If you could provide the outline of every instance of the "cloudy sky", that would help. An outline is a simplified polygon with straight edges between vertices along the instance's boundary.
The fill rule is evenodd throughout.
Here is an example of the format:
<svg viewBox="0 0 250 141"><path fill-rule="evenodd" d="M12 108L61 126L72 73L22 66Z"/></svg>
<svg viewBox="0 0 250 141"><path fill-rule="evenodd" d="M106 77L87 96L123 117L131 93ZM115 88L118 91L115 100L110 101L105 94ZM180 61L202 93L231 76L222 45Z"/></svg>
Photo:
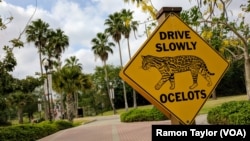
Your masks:
<svg viewBox="0 0 250 141"><path fill-rule="evenodd" d="M3 0L0 4L0 14L3 19L13 15L14 19L11 23L7 25L7 29L0 31L0 40L1 38L0 46L9 45L9 39L17 38L24 28L32 14L33 14L35 10L35 14L32 20L40 18L54 29L59 28L64 31L69 38L69 46L64 53L62 57L62 60L71 56L76 56L82 65L84 73L93 73L96 66L102 66L102 62L100 60L96 60L91 49L92 46L90 42L96 35L99 32L103 32L105 28L104 23L105 19L107 19L109 14L119 11L124 8L134 11L134 19L142 22L147 21L148 15L144 13L134 5L132 4L126 4L121 0L37 0L37 10L36 7L36 0ZM34 76L35 72L39 72L39 59L37 50L32 43L26 43L24 34L21 41L25 41L24 48L14 50L18 65L17 65L13 73L14 77L24 78L28 75ZM162 7L167 6L174 6L181 7L185 10L189 9L192 5L188 0L152 0L153 4L158 10ZM137 34L137 39L131 36L131 51L132 56L138 48L142 45L146 38L144 34L145 24L140 24ZM120 65L118 49L118 46L115 46L113 54L109 56L108 63L116 66ZM122 39L121 42L123 50L123 64L127 63L129 59L127 48L126 40ZM0 59L4 55L0 49Z"/></svg>

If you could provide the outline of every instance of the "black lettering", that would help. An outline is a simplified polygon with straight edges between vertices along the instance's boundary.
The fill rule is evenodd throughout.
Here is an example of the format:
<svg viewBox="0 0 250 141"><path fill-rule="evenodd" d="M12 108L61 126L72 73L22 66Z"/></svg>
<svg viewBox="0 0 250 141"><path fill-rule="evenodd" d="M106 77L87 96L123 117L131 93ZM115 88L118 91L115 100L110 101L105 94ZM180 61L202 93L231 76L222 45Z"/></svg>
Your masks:
<svg viewBox="0 0 250 141"><path fill-rule="evenodd" d="M159 32L160 40L171 39L191 39L190 32L191 31L168 31L166 32Z"/></svg>
<svg viewBox="0 0 250 141"><path fill-rule="evenodd" d="M180 92L177 92L175 93L176 101L182 101L182 99L180 97Z"/></svg>
<svg viewBox="0 0 250 141"><path fill-rule="evenodd" d="M174 102L176 100L174 99L170 99L172 98L170 96L174 97L174 94L173 93L169 93L168 96L168 101L170 102Z"/></svg>
<svg viewBox="0 0 250 141"><path fill-rule="evenodd" d="M167 102L167 98L166 94L161 94L160 96L160 100L162 103L166 103Z"/></svg>
<svg viewBox="0 0 250 141"><path fill-rule="evenodd" d="M178 31L174 32L176 33L176 38L177 40L179 35L180 39L183 39L184 34L183 33L183 32Z"/></svg>
<svg viewBox="0 0 250 141"><path fill-rule="evenodd" d="M207 97L206 91L205 90L201 90L201 98L204 99Z"/></svg>
<svg viewBox="0 0 250 141"><path fill-rule="evenodd" d="M194 98L194 93L191 91L189 91L188 94L188 98L189 100L193 100Z"/></svg>
<svg viewBox="0 0 250 141"><path fill-rule="evenodd" d="M169 102L180 102L184 101L193 100L197 99L197 100L201 98L204 99L207 97L206 91L202 89L203 90L199 90L189 91L185 93L186 92L177 92L166 94L161 94L160 97L160 102L164 103Z"/></svg>
<svg viewBox="0 0 250 141"><path fill-rule="evenodd" d="M193 50L193 48L189 46L189 44L190 43L186 42L187 48L187 50Z"/></svg>
<svg viewBox="0 0 250 141"><path fill-rule="evenodd" d="M176 48L175 43L171 42L169 45L169 49L172 51L176 50Z"/></svg>
<svg viewBox="0 0 250 141"><path fill-rule="evenodd" d="M165 43L163 43L163 50L165 51L169 51L168 47L167 49Z"/></svg>
<svg viewBox="0 0 250 141"><path fill-rule="evenodd" d="M185 98L184 92L182 92L182 97L183 101L187 101L189 99Z"/></svg>
<svg viewBox="0 0 250 141"><path fill-rule="evenodd" d="M162 40L166 39L166 33L164 32L160 32L160 40Z"/></svg>
<svg viewBox="0 0 250 141"><path fill-rule="evenodd" d="M190 31L184 31L185 33L185 38L187 39L191 39L190 35Z"/></svg>
<svg viewBox="0 0 250 141"><path fill-rule="evenodd" d="M170 31L166 32L168 33L168 39L175 39L174 36L174 32Z"/></svg>
<svg viewBox="0 0 250 141"><path fill-rule="evenodd" d="M181 42L180 43L176 43L176 45L179 51L180 50L185 50L185 48L188 43L189 42L183 42L185 43Z"/></svg>
<svg viewBox="0 0 250 141"><path fill-rule="evenodd" d="M193 50L196 50L196 43L198 42L191 42L192 46L193 46Z"/></svg>
<svg viewBox="0 0 250 141"><path fill-rule="evenodd" d="M196 99L199 99L199 94L200 90L195 90L194 92L196 95Z"/></svg>
<svg viewBox="0 0 250 141"><path fill-rule="evenodd" d="M157 43L156 46L156 50L157 52L161 52L162 50L161 44L159 43Z"/></svg>

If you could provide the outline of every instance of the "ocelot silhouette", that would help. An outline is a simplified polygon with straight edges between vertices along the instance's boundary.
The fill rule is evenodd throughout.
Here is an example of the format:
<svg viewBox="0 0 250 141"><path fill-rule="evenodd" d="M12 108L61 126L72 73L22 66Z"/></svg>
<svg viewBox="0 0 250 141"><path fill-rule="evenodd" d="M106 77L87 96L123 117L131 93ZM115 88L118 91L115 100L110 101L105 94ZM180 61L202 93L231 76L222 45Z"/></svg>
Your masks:
<svg viewBox="0 0 250 141"><path fill-rule="evenodd" d="M196 56L190 55L183 55L171 57L158 57L150 55L142 55L142 67L144 70L148 70L149 68L154 67L160 72L162 76L161 78L155 86L155 89L158 90L169 80L171 85L170 88L172 91L175 87L175 82L174 77L175 73L179 73L183 72L190 71L193 80L193 84L188 88L193 89L198 86L198 81L197 83L198 78L198 74L200 74L208 81L207 86L212 86L212 82L210 76L215 74L210 72L209 71L205 62L200 58Z"/></svg>

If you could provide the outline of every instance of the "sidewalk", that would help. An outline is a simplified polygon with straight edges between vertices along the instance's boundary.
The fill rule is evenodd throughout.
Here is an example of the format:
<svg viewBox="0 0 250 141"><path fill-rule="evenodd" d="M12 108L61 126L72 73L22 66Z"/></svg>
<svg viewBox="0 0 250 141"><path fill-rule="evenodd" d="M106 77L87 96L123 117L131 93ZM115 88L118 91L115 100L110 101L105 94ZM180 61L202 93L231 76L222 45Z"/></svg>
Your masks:
<svg viewBox="0 0 250 141"><path fill-rule="evenodd" d="M113 120L117 119L116 122L121 123L122 123L120 120L120 115L113 115L109 116L105 116L93 117L88 117L86 118L88 121L82 124L87 124L100 120L106 120L104 119L108 120L115 119ZM207 114L200 114L202 115L197 115L195 119L196 124L199 125L208 125L209 123L207 121ZM169 121L170 125L172 123L170 122L172 121L168 120L165 121Z"/></svg>
<svg viewBox="0 0 250 141"><path fill-rule="evenodd" d="M58 132L38 140L39 141L84 141L82 140L91 141L96 141L100 140L105 141L151 141L151 137L152 131L151 132L152 125L156 124L165 125L170 125L172 121L168 120L160 121L155 121L137 122L125 123L120 121L120 116L118 115L113 115L111 116L107 116L89 117L85 117L89 122L77 127L64 130ZM199 115L195 118L196 124L197 125L204 125L208 124L206 119L208 115Z"/></svg>

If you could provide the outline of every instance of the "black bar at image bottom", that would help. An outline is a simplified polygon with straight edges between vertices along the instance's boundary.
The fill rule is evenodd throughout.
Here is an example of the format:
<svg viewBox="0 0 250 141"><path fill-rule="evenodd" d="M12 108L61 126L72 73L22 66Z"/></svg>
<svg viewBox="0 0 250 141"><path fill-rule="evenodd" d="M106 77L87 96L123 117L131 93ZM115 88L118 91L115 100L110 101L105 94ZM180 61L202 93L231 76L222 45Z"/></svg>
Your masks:
<svg viewBox="0 0 250 141"><path fill-rule="evenodd" d="M172 139L187 139L187 138L197 141L195 140L202 141L212 141L210 140L219 141L229 140L242 141L250 141L250 125L152 125L152 141L164 141Z"/></svg>

